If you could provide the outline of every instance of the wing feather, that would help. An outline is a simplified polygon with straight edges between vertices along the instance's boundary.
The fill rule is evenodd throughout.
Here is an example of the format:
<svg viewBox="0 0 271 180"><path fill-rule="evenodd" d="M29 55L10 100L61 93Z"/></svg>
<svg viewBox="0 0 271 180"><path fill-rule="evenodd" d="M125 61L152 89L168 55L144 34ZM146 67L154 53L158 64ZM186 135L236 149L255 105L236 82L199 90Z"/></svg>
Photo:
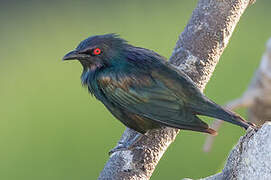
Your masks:
<svg viewBox="0 0 271 180"><path fill-rule="evenodd" d="M109 76L107 77L101 77L98 79L100 86L101 91L103 91L105 98L115 106L120 107L127 112L130 112L153 120L172 127L184 129L189 129L193 130L193 128L199 131L205 131L208 129L208 125L202 121L190 112L185 106L185 102L177 95L173 91L166 87L162 81L153 80L151 76L145 76L140 78L141 80L137 80L134 78L125 77L125 84L124 86L120 78L116 79ZM106 78L106 82L102 81ZM144 82L140 81L144 78Z"/></svg>

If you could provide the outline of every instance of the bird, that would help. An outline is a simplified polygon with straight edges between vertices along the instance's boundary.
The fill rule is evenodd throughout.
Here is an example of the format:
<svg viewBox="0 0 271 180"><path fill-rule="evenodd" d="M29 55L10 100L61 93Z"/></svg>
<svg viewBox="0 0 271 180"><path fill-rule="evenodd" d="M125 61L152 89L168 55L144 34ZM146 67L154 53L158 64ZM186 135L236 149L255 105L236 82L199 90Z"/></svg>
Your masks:
<svg viewBox="0 0 271 180"><path fill-rule="evenodd" d="M140 47L133 46L116 34L93 35L79 43L76 49L66 54L63 58L64 61L69 60L77 60L82 64L83 70L81 77L81 82L95 98L102 102L111 113L127 127L139 132L137 136L129 142L123 143L116 149L130 149L145 134L150 130L166 126L178 129L196 131L215 135L218 133L209 127L207 123L203 122L197 115L207 116L220 119L239 126L245 129L254 125L247 122L239 115L220 106L208 98L200 91L192 80L183 72L178 70L167 61L166 58L151 50Z"/></svg>

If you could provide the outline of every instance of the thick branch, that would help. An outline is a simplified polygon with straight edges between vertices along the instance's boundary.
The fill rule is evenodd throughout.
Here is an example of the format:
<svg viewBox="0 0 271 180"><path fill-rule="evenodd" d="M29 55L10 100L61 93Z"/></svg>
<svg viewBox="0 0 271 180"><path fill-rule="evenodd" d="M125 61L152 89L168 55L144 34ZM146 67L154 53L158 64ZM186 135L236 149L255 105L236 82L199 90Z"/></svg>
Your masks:
<svg viewBox="0 0 271 180"><path fill-rule="evenodd" d="M192 15L190 20L184 31L180 36L172 55L170 59L171 63L190 76L202 91L210 78L215 67L232 34L233 30L250 1L246 0L199 0L198 4ZM164 128L152 131L148 133L148 138L144 138L136 144L137 148L130 150L113 153L100 175L99 179L149 179L153 172L158 162L167 148L174 140L179 131L171 128ZM120 141L124 141L134 136L136 133L130 129L126 129Z"/></svg>
<svg viewBox="0 0 271 180"><path fill-rule="evenodd" d="M263 126L258 132L252 131L248 132L245 136L241 137L238 144L234 147L229 156L226 164L224 168L221 173L202 179L203 180L231 180L240 179L259 180L257 179L265 180L269 180L271 172L271 155L270 151L271 147L271 123L267 121Z"/></svg>

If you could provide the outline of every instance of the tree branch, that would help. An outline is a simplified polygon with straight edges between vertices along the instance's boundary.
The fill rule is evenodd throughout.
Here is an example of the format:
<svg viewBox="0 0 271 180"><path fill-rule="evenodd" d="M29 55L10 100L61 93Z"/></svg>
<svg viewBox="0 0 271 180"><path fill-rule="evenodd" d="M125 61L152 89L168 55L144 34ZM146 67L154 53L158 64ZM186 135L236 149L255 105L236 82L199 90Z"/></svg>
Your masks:
<svg viewBox="0 0 271 180"><path fill-rule="evenodd" d="M189 75L202 91L210 78L221 55L225 48L240 17L251 2L248 0L199 0L198 4L192 15L190 20L184 31L180 36L172 55L169 61L179 69ZM136 148L131 150L115 152L110 157L99 177L99 179L123 179L127 180L134 179L146 180L150 178L158 162L167 148L174 140L179 131L179 130L165 127L160 129L148 132L147 137L142 138L136 145ZM136 132L127 128L124 133L120 141L124 141L135 136Z"/></svg>
<svg viewBox="0 0 271 180"><path fill-rule="evenodd" d="M201 180L235 180L241 179L256 180L260 179L262 180L266 180L270 179L271 169L271 155L270 151L271 147L271 123L267 122L256 132L252 130L248 132L245 136L241 137L237 145L234 147L229 156L226 164L222 172L206 178Z"/></svg>

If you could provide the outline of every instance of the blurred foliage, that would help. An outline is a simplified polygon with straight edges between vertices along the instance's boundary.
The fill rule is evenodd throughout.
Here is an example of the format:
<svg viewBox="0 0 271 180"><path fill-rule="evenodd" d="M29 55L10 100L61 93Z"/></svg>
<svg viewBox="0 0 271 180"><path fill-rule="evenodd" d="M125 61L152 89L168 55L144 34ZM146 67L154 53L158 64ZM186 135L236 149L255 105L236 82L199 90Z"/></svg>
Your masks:
<svg viewBox="0 0 271 180"><path fill-rule="evenodd" d="M12 0L10 1L1 1L0 14L1 27L0 32L0 165L0 179L11 180L53 180L96 179L108 158L107 152L114 147L124 130L124 126L114 119L104 106L88 94L86 89L82 88L80 83L81 65L77 62L61 62L62 56L77 45L80 41L91 35L109 33L113 32L118 33L132 44L152 49L169 58L179 34L185 26L197 2L188 0L176 1L145 1L141 0L131 1L90 1L84 0L70 1L26 1ZM205 92L212 99L221 104L240 95L245 89L257 67L263 51L265 42L269 38L271 25L269 8L271 4L268 0L263 0L257 2L246 11L235 31L228 46ZM179 179L185 177L197 178L210 175L221 169L229 151L244 131L238 127L225 123L214 143L214 147L210 153L202 153L202 146L206 135L199 133L182 131L176 140L169 148L161 160L154 174L152 179ZM210 119L205 118L209 123Z"/></svg>

